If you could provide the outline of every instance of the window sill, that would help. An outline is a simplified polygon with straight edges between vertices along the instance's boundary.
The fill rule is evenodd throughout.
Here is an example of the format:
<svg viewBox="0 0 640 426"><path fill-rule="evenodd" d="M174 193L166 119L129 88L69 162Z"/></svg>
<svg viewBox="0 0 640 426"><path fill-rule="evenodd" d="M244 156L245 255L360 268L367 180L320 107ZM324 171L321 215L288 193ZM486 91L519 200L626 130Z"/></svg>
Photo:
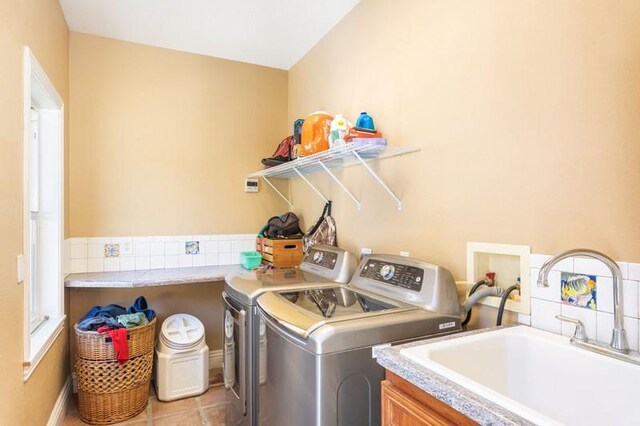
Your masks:
<svg viewBox="0 0 640 426"><path fill-rule="evenodd" d="M35 333L30 336L30 349L31 355L23 364L23 381L26 382L29 378L38 365L62 331L64 327L64 323L66 316L64 316L57 318L51 318L41 325L39 329Z"/></svg>

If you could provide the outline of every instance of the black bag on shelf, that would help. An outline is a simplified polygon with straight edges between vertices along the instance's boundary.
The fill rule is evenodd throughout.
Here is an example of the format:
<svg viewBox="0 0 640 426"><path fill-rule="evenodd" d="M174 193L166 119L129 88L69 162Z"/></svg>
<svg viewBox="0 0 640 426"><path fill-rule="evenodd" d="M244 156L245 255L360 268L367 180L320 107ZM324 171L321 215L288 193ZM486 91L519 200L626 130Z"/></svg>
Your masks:
<svg viewBox="0 0 640 426"><path fill-rule="evenodd" d="M296 214L292 212L287 212L287 213L270 218L266 225L259 232L258 236L270 238L298 238L302 237L302 232L299 226L299 220Z"/></svg>

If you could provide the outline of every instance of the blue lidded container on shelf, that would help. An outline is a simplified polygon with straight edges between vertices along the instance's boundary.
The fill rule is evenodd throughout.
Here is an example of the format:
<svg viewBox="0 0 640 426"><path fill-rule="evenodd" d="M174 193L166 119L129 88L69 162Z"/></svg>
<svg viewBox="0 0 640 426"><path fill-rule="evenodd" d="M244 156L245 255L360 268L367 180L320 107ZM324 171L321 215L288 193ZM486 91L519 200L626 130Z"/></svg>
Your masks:
<svg viewBox="0 0 640 426"><path fill-rule="evenodd" d="M362 111L356 122L355 127L366 129L375 130L374 123L372 117L368 115L366 111Z"/></svg>

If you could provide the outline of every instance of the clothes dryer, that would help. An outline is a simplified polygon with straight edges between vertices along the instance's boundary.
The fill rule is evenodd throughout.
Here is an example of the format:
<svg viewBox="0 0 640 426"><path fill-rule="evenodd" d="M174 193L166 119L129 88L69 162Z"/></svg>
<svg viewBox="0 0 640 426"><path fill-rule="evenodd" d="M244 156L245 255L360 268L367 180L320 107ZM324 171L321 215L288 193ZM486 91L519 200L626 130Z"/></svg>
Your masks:
<svg viewBox="0 0 640 426"><path fill-rule="evenodd" d="M257 297L268 291L279 291L311 286L318 288L334 286L338 283L345 283L349 281L357 265L355 258L350 252L335 247L318 245L312 248L298 267L289 269L275 269L264 271L249 271L232 274L226 277L223 294L224 322L223 372L226 391L226 425L260 425L258 417L260 400L259 389L265 378L264 372L266 367L265 338L266 328L257 311Z"/></svg>

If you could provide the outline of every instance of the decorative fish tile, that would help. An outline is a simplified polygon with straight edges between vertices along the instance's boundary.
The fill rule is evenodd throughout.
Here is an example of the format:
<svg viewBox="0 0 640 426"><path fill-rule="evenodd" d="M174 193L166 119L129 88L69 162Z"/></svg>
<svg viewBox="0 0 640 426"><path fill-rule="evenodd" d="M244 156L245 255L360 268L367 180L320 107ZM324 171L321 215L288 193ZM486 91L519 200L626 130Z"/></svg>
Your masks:
<svg viewBox="0 0 640 426"><path fill-rule="evenodd" d="M194 255L199 253L199 241L187 241L185 244L185 254L187 254Z"/></svg>
<svg viewBox="0 0 640 426"><path fill-rule="evenodd" d="M597 277L593 275L578 274L567 272L561 272L561 295L562 303L594 310L596 310L597 292L597 287L596 285Z"/></svg>
<svg viewBox="0 0 640 426"><path fill-rule="evenodd" d="M107 257L119 257L120 253L120 245L118 244L104 244L104 256Z"/></svg>

